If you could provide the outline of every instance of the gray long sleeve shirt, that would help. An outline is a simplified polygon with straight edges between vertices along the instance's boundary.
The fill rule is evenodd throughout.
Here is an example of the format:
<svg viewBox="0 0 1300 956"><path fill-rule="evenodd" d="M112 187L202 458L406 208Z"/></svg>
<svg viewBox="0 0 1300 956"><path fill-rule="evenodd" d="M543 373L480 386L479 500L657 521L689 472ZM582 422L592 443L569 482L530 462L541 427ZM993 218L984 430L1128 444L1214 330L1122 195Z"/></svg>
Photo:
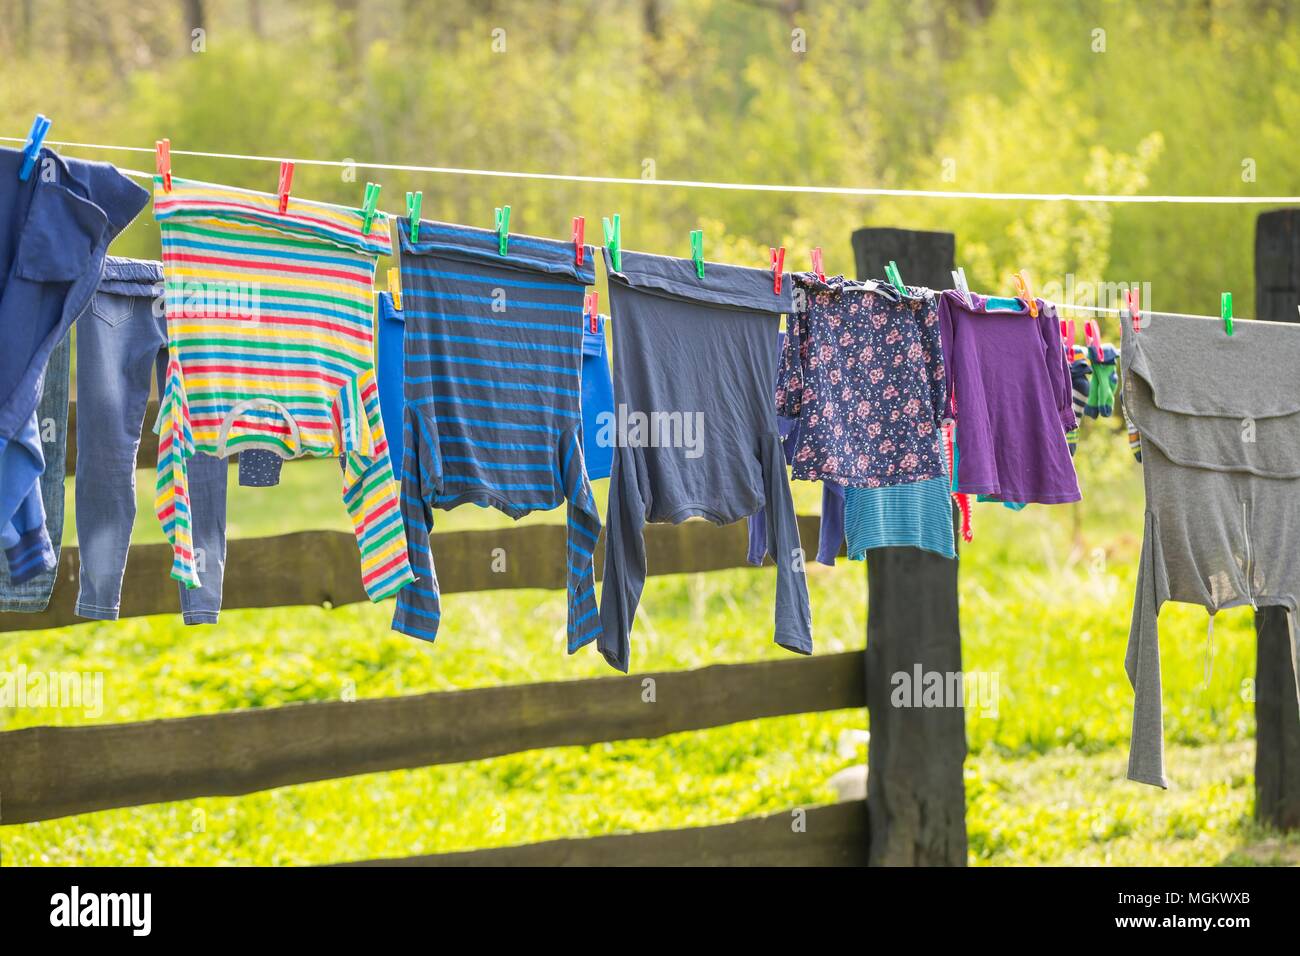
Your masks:
<svg viewBox="0 0 1300 956"><path fill-rule="evenodd" d="M1222 608L1246 605L1286 607L1291 634L1293 672L1297 655L1295 616L1300 595L1300 391L1293 372L1300 363L1300 327L1261 322L1238 322L1231 338L1218 320L1153 315L1137 334L1123 321L1124 405L1142 437L1146 507L1144 536L1125 668L1136 693L1128 777L1166 788L1157 615L1165 601L1199 604L1213 614Z"/></svg>
<svg viewBox="0 0 1300 956"><path fill-rule="evenodd" d="M722 526L766 509L774 545L777 575L775 642L795 652L812 653L811 619L802 552L772 393L777 357L772 347L781 314L791 311L791 283L787 275L777 295L770 271L707 263L702 280L691 261L623 251L620 273L606 248L613 331L613 362L616 408L615 434L603 437L616 443L609 498L599 647L612 666L627 672L630 661L629 637L647 571L643 529L646 522L678 523L699 516Z"/></svg>

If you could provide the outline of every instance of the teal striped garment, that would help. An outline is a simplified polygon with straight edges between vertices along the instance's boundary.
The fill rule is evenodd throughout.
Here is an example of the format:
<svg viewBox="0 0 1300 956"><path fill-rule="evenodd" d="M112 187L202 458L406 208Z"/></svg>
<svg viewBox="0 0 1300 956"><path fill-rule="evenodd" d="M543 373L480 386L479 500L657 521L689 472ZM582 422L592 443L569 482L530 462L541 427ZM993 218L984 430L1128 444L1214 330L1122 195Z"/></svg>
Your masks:
<svg viewBox="0 0 1300 956"><path fill-rule="evenodd" d="M910 546L933 552L949 558L956 556L950 482L946 475L905 484L874 488L845 488L845 528L848 556L854 560L863 560L868 550L885 547Z"/></svg>

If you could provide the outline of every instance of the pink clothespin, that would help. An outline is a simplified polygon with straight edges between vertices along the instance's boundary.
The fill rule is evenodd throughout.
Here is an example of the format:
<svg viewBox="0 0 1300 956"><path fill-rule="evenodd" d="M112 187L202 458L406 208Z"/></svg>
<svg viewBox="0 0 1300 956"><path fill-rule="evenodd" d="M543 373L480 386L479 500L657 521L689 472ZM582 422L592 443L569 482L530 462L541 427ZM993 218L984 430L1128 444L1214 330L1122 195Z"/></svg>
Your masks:
<svg viewBox="0 0 1300 956"><path fill-rule="evenodd" d="M156 140L156 171L163 179L164 192L168 193L172 192L172 176L169 139Z"/></svg>
<svg viewBox="0 0 1300 956"><path fill-rule="evenodd" d="M770 247L771 267L774 274L774 294L780 295L782 287L782 280L784 265L785 251L785 247L774 248Z"/></svg>
<svg viewBox="0 0 1300 956"><path fill-rule="evenodd" d="M1072 352L1075 340L1075 332L1076 328L1074 319L1068 320L1061 319L1059 322L1062 345L1068 360L1072 360L1073 357Z"/></svg>
<svg viewBox="0 0 1300 956"><path fill-rule="evenodd" d="M1137 289L1125 290L1125 302L1130 315L1133 330L1136 334L1141 331L1140 294L1140 290Z"/></svg>
<svg viewBox="0 0 1300 956"><path fill-rule="evenodd" d="M591 333L595 334L599 331L598 326L598 291L593 291L585 294L584 299L584 312L589 318L589 326Z"/></svg>
<svg viewBox="0 0 1300 956"><path fill-rule="evenodd" d="M294 169L294 163L282 161L280 168L279 185L278 189L279 203L278 210L281 215L286 214Z"/></svg>
<svg viewBox="0 0 1300 956"><path fill-rule="evenodd" d="M824 271L823 258L823 252L821 247L814 247L811 251L811 256L812 270L816 275L819 282L825 283L826 279Z"/></svg>
<svg viewBox="0 0 1300 956"><path fill-rule="evenodd" d="M585 217L579 216L573 218L572 238L575 246L575 261L578 266L582 266L584 262L585 248L584 236L585 234Z"/></svg>
<svg viewBox="0 0 1300 956"><path fill-rule="evenodd" d="M1102 341L1098 324L1092 320L1086 320L1084 329L1085 341L1090 348L1094 350L1094 358L1098 361L1103 360L1102 345Z"/></svg>

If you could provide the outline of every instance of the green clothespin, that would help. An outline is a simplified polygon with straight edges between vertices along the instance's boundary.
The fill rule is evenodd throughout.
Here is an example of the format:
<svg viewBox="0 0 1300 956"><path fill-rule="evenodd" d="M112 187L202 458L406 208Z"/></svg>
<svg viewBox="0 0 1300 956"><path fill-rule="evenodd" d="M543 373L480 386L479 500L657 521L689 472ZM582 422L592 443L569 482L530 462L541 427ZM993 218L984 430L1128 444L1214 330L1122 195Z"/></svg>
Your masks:
<svg viewBox="0 0 1300 956"><path fill-rule="evenodd" d="M507 255L509 234L509 226L511 207L506 205L495 209L495 227L498 238L498 249L501 256Z"/></svg>
<svg viewBox="0 0 1300 956"><path fill-rule="evenodd" d="M602 218L605 245L609 250L614 272L621 272L621 226L620 215L616 213L610 218Z"/></svg>
<svg viewBox="0 0 1300 956"><path fill-rule="evenodd" d="M368 235L377 210L378 199L381 188L380 184L367 182L362 212L364 219L363 233Z"/></svg>
<svg viewBox="0 0 1300 956"><path fill-rule="evenodd" d="M1224 324L1225 331L1228 336L1232 336L1234 333L1232 313L1232 296L1230 292L1224 292L1221 296L1221 314Z"/></svg>
<svg viewBox="0 0 1300 956"><path fill-rule="evenodd" d="M690 237L691 255L695 266L698 278L703 279L704 275L703 240L703 229L691 230Z"/></svg>
<svg viewBox="0 0 1300 956"><path fill-rule="evenodd" d="M410 238L412 243L418 242L422 203L422 192L407 192L406 197L407 210L410 224Z"/></svg>
<svg viewBox="0 0 1300 956"><path fill-rule="evenodd" d="M907 291L903 283L897 266L895 261L890 260L885 269L886 277L895 287L900 294L906 295Z"/></svg>

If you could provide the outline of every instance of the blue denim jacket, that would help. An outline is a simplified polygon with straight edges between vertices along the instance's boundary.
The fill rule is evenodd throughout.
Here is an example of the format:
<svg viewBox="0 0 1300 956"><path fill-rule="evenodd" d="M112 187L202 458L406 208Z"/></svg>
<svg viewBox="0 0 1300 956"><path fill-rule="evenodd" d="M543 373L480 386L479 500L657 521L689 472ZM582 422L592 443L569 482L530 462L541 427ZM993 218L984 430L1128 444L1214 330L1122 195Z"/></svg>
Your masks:
<svg viewBox="0 0 1300 956"><path fill-rule="evenodd" d="M28 182L18 178L22 152L0 148L0 343L0 537L0 546L6 550L11 578L18 583L53 567L56 558L46 528L38 481L44 470L44 459L35 415L49 355L87 305L99 283L107 246L147 204L149 194L108 164L65 159L44 149Z"/></svg>

